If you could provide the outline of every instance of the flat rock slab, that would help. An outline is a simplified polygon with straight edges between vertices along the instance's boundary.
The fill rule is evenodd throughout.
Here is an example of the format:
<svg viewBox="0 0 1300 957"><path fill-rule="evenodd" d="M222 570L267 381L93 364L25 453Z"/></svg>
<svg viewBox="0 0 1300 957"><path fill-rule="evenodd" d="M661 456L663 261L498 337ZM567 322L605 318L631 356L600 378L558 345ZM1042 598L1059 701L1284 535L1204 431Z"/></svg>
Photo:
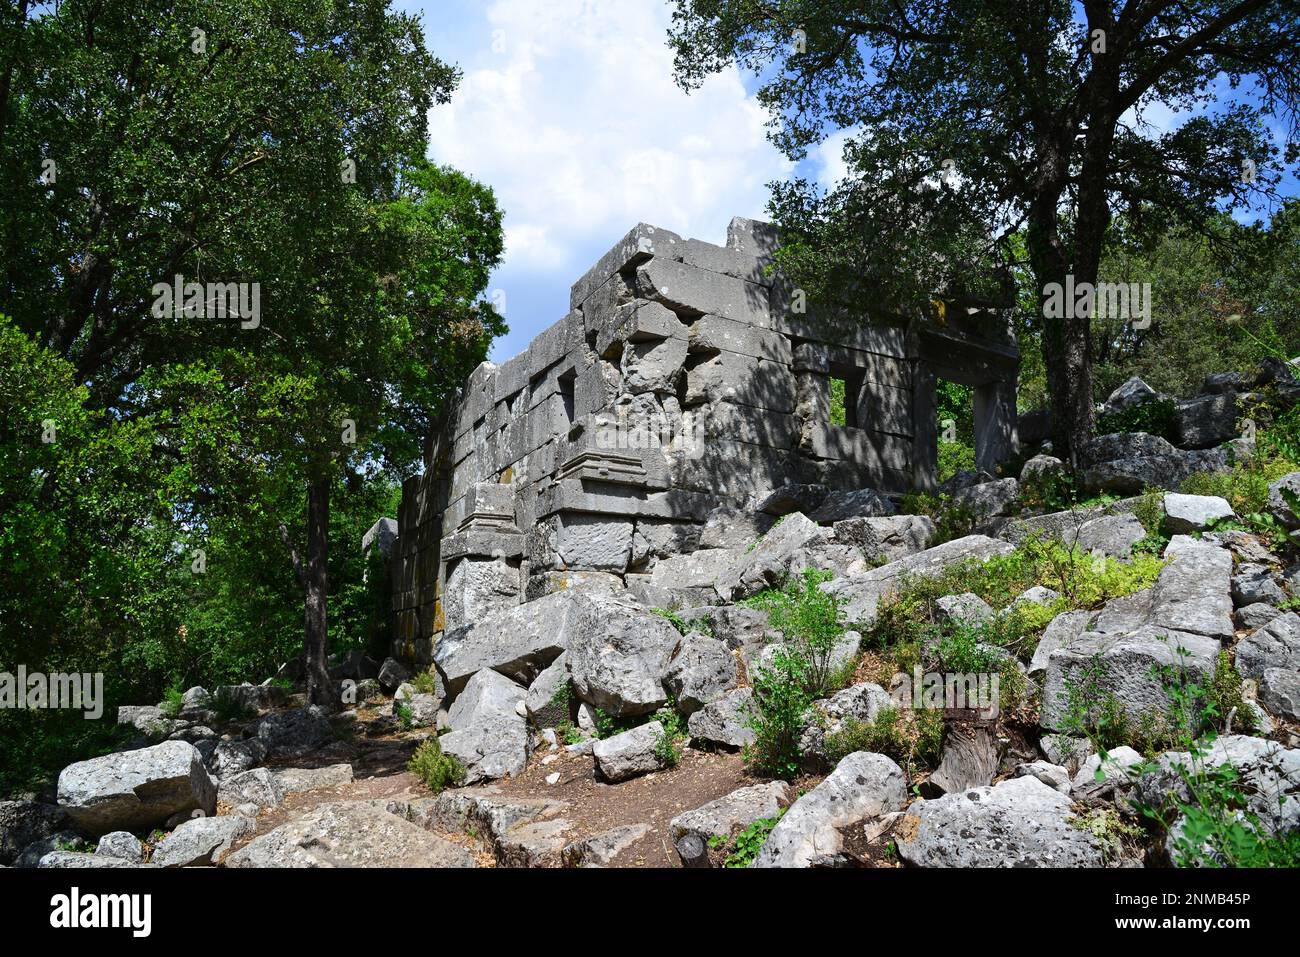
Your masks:
<svg viewBox="0 0 1300 957"><path fill-rule="evenodd" d="M256 838L225 859L224 866L236 868L257 867L295 868L361 867L419 868L436 867L467 868L477 866L472 855L462 847L440 838L394 814L365 802L343 802L318 806L308 813Z"/></svg>
<svg viewBox="0 0 1300 957"><path fill-rule="evenodd" d="M738 789L696 809L679 815L670 821L670 832L675 845L691 834L706 843L713 837L725 838L757 821L777 818L782 810L790 804L790 786L781 780Z"/></svg>

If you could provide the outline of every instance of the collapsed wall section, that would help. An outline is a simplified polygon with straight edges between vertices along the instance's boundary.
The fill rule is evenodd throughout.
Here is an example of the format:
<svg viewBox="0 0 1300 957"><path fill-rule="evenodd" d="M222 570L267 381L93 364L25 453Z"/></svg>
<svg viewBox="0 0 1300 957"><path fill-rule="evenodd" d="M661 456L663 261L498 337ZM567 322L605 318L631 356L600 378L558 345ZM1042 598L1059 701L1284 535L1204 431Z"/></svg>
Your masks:
<svg viewBox="0 0 1300 957"><path fill-rule="evenodd" d="M663 558L695 551L708 513L720 507L743 507L756 497L789 484L818 483L837 489L871 488L896 492L924 485L933 459L916 445L933 441L933 424L918 425L917 414L933 415L933 382L921 366L923 347L913 325L902 319L834 331L798 312L793 292L771 267L778 240L771 225L739 218L731 222L725 247L688 239L646 224L639 224L572 286L569 312L506 363L475 368L427 451L424 473L404 485L393 583L397 653L427 662L436 635L508 606L568 587L620 588ZM831 380L845 383L845 425L831 423Z"/></svg>

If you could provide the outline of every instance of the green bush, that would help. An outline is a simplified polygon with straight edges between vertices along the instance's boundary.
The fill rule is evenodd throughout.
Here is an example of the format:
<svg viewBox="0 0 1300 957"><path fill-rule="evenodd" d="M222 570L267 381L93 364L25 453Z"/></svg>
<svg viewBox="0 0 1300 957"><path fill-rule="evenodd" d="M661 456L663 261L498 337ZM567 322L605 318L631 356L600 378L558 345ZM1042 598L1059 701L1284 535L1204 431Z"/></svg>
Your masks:
<svg viewBox="0 0 1300 957"><path fill-rule="evenodd" d="M464 777L464 768L455 757L443 753L439 740L435 737L431 737L420 744L408 764L408 770L420 778L431 791L438 793L447 788L457 786Z"/></svg>
<svg viewBox="0 0 1300 957"><path fill-rule="evenodd" d="M926 493L908 493L903 498L900 512L907 514L923 515L934 520L936 530L930 544L934 546L971 534L980 519L979 514L968 506L953 501L950 496L943 494L937 496Z"/></svg>
<svg viewBox="0 0 1300 957"><path fill-rule="evenodd" d="M835 597L820 590L819 585L833 577L830 572L807 570L801 575L793 577L782 590L768 589L748 599L741 604L766 611L772 627L782 632L787 644L795 648L803 662L807 689L815 697L828 691L837 690L835 683L844 681L844 673L836 674L833 666L832 653L844 630L839 607Z"/></svg>
<svg viewBox="0 0 1300 957"><path fill-rule="evenodd" d="M920 772L936 767L940 756L944 730L943 712L935 709L910 709L904 713L895 708L884 708L871 723L852 718L845 719L838 730L826 736L825 745L829 764L833 767L850 754L860 751L884 754L899 763L910 779Z"/></svg>
<svg viewBox="0 0 1300 957"><path fill-rule="evenodd" d="M773 777L791 779L798 774L800 766L799 740L812 699L807 689L809 682L807 661L796 649L779 648L770 666L758 669L753 684L753 698L744 722L755 733L755 741L744 749L745 760Z"/></svg>
<svg viewBox="0 0 1300 957"><path fill-rule="evenodd" d="M1118 433L1143 432L1162 437L1172 442L1178 438L1175 432L1176 406L1173 400L1161 399L1136 404L1117 412L1099 415L1097 421L1097 434L1101 435Z"/></svg>

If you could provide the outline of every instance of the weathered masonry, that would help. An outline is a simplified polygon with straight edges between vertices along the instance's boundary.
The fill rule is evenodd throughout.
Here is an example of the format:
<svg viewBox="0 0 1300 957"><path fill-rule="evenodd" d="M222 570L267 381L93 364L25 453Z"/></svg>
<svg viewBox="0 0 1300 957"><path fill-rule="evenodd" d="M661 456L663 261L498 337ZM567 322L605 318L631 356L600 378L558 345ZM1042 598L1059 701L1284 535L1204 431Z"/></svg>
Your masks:
<svg viewBox="0 0 1300 957"><path fill-rule="evenodd" d="M525 351L499 366L485 362L474 371L426 453L424 473L404 485L394 577L397 651L425 662L437 634L504 607L574 586L621 588L649 572L659 558L696 551L707 516L718 507L738 507L787 484L818 483L840 490L871 488L886 492L933 488L936 455L935 386L939 377L976 387L977 458L984 468L1011 453L1015 442L1015 390L1019 357L1003 316L961 312L942 323L916 316L860 323L836 333L797 311L799 294L768 270L777 239L771 225L738 218L729 225L727 246L716 246L643 224L634 228L572 287L569 314L536 337ZM844 384L845 425L831 423L832 379Z"/></svg>

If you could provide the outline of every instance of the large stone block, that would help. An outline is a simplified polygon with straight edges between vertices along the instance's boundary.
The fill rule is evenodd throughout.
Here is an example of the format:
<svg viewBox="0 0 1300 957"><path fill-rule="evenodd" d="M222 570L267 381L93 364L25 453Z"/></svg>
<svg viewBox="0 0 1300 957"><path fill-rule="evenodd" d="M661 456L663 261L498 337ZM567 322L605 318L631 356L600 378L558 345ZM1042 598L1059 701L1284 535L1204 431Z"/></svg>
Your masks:
<svg viewBox="0 0 1300 957"><path fill-rule="evenodd" d="M212 816L216 807L216 787L205 768L200 752L191 744L181 741L168 741L152 747L115 753L69 765L60 773L58 783L58 802L78 830L97 836L116 830L145 831L180 813L197 810Z"/></svg>
<svg viewBox="0 0 1300 957"><path fill-rule="evenodd" d="M692 405L707 402L732 402L782 413L793 413L795 406L794 380L787 367L779 363L730 352L721 352L695 365L688 364L685 404Z"/></svg>
<svg viewBox="0 0 1300 957"><path fill-rule="evenodd" d="M717 315L745 324L766 328L771 326L769 311L769 291L765 286L718 274L668 259L656 257L637 267L636 288L640 296L661 302L682 316Z"/></svg>
<svg viewBox="0 0 1300 957"><path fill-rule="evenodd" d="M775 332L714 315L704 315L695 320L689 327L689 346L692 353L730 352L776 362L789 367L792 362L792 349L788 339Z"/></svg>
<svg viewBox="0 0 1300 957"><path fill-rule="evenodd" d="M571 288L570 301L571 308L576 308L613 276L648 260L653 256L667 254L683 238L667 230L640 222L577 281Z"/></svg>
<svg viewBox="0 0 1300 957"><path fill-rule="evenodd" d="M446 630L454 629L519 604L520 570L502 559L462 558L456 561L447 576L443 599Z"/></svg>
<svg viewBox="0 0 1300 957"><path fill-rule="evenodd" d="M472 676L483 668L491 668L519 683L527 685L564 650L570 638L582 599L574 594L560 593L511 608L447 632L438 642L434 655L434 662L450 695L457 695Z"/></svg>
<svg viewBox="0 0 1300 957"><path fill-rule="evenodd" d="M599 325L596 336L596 355L609 359L618 358L626 344L654 342L671 338L686 339L688 329L671 310L660 303L642 299L620 305L607 320Z"/></svg>
<svg viewBox="0 0 1300 957"><path fill-rule="evenodd" d="M1128 634L1085 633L1048 656L1040 722L1045 729L1069 731L1073 706L1097 710L1114 701L1136 729L1153 717L1170 716L1175 706L1158 671L1171 668L1182 672L1187 680L1205 687L1213 674L1220 647L1217 639L1148 625ZM1080 694L1086 695L1086 700L1077 700Z"/></svg>
<svg viewBox="0 0 1300 957"><path fill-rule="evenodd" d="M772 830L751 866L758 868L783 867L807 867L824 858L832 859L841 853L843 842L842 830L899 809L906 803L906 777L896 763L884 755L856 751L845 757L828 777L795 802Z"/></svg>
<svg viewBox="0 0 1300 957"><path fill-rule="evenodd" d="M681 637L669 622L635 603L616 597L592 596L582 603L568 642L567 659L575 692L581 700L617 716L647 714L662 706L668 699L663 683L671 657Z"/></svg>

